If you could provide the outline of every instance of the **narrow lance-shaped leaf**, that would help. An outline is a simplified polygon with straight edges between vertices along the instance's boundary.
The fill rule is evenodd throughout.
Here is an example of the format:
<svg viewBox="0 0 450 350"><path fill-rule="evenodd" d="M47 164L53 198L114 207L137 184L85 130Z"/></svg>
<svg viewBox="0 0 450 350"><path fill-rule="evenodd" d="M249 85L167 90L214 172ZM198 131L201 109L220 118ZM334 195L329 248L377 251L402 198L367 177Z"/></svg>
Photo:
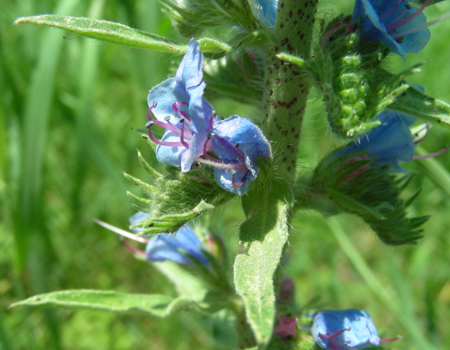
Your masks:
<svg viewBox="0 0 450 350"><path fill-rule="evenodd" d="M269 341L273 330L275 314L275 297L273 281L273 276L281 258L283 249L288 236L288 228L287 219L289 208L289 202L292 196L288 185L285 181L274 181L261 191L255 190L243 199L243 205L248 219L242 225L240 229L240 240L245 244L245 251L237 256L234 266L234 280L237 292L243 299L246 311L247 320L253 331L257 342L260 347L264 347ZM264 191L269 187L270 191Z"/></svg>
<svg viewBox="0 0 450 350"><path fill-rule="evenodd" d="M85 290L70 290L47 293L35 296L13 304L9 307L12 308L23 306L38 307L54 307L76 309L94 309L119 313L144 314L160 317L164 317L179 311L198 309L197 303L186 297L179 297L174 299L168 296L162 295L128 294L111 291Z"/></svg>
<svg viewBox="0 0 450 350"><path fill-rule="evenodd" d="M395 102L388 106L389 109L409 114L428 122L430 122L444 126L450 126L450 105L442 100L436 99L425 94L413 87L409 87L407 90L396 98Z"/></svg>
<svg viewBox="0 0 450 350"><path fill-rule="evenodd" d="M122 44L134 47L169 53L176 54L183 54L187 52L188 45L180 45L160 36L135 29L122 24L104 20L100 20L82 17L74 17L68 16L47 14L37 16L21 17L15 20L14 24L29 23L39 25L46 25L66 30L96 39ZM225 54L230 51L230 47L225 43L209 38L203 38L198 41L201 48L204 53Z"/></svg>

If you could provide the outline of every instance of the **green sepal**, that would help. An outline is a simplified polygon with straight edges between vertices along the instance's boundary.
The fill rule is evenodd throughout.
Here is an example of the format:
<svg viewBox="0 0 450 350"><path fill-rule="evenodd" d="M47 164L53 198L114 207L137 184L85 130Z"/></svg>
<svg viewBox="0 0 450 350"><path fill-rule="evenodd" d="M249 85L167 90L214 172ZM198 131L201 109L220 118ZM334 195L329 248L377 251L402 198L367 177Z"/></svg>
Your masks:
<svg viewBox="0 0 450 350"><path fill-rule="evenodd" d="M149 175L149 184L128 174L124 173L125 178L143 190L150 198L145 198L129 193L128 194L133 201L137 209L150 214L150 217L130 227L142 229L139 235L159 233L173 233L177 231L190 220L233 198L233 194L225 191L216 184L213 171L209 167L193 165L192 169L186 173L181 172L179 168L164 165L161 171L157 171L146 162L142 155L138 152L140 163Z"/></svg>
<svg viewBox="0 0 450 350"><path fill-rule="evenodd" d="M421 119L427 122L431 122L438 125L449 127L450 125L450 104L438 99L429 96L413 87L409 87L406 91L399 95L392 104L389 105L388 108L395 111L406 113Z"/></svg>
<svg viewBox="0 0 450 350"><path fill-rule="evenodd" d="M406 215L406 209L420 193L416 193L407 200L401 199L401 193L414 175L405 175L401 177L397 177L391 173L390 168L386 166L379 166L374 162L374 158L366 158L366 152L355 152L339 156L340 148L325 157L315 169L312 177L308 183L299 183L296 192L296 209L305 208L314 209L328 216L343 212L358 215L369 225L384 243L391 245L413 244L422 237L420 226L429 218L425 216L410 219Z"/></svg>
<svg viewBox="0 0 450 350"><path fill-rule="evenodd" d="M251 326L257 343L260 348L264 348L270 340L273 330L275 314L275 294L273 282L274 273L279 264L283 249L288 237L288 217L290 205L293 199L289 184L284 180L273 178L266 178L263 186L255 186L243 199L243 206L247 219L240 227L240 240L242 244L242 253L237 255L234 266L234 281L237 293L243 299L247 321Z"/></svg>
<svg viewBox="0 0 450 350"><path fill-rule="evenodd" d="M122 24L104 20L100 20L89 18L47 14L38 16L22 17L16 19L15 24L27 23L50 26L66 30L85 36L100 40L117 43L134 47L179 55L186 53L188 49L188 45L184 44L178 44L166 38L153 34L135 29ZM200 38L198 42L203 53L222 56L227 54L232 49L226 43L210 38Z"/></svg>

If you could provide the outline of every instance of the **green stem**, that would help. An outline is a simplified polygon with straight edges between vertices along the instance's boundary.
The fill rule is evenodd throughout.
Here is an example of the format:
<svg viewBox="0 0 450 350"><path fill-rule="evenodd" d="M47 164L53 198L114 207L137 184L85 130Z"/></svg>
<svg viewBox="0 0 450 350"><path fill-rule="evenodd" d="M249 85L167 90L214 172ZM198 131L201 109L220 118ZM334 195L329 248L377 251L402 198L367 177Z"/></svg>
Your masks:
<svg viewBox="0 0 450 350"><path fill-rule="evenodd" d="M302 57L303 59L309 60L311 53L312 29L318 0L279 0L277 16L272 36L273 46L266 53L266 77L264 99L265 117L262 128L266 135L273 143L275 163L279 165L283 176L291 185L295 178L296 161L298 150L298 145L300 138L301 126L310 85L306 72L298 67L279 59L276 55L283 52Z"/></svg>

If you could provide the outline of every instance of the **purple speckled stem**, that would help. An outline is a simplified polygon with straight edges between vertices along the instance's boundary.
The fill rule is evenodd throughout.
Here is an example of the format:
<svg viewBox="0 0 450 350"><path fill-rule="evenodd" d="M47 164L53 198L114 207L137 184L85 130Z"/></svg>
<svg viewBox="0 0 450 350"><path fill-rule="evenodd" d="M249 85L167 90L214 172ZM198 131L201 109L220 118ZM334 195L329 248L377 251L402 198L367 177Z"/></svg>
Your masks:
<svg viewBox="0 0 450 350"><path fill-rule="evenodd" d="M306 105L310 84L304 71L293 65L277 58L276 54L284 52L289 54L296 55L306 60L310 58L311 52L312 31L318 0L279 0L277 16L272 38L275 45L266 51L267 60L264 102L265 114L262 127L265 134L272 142L275 160L284 171L284 178L292 184L295 177L296 161L302 121Z"/></svg>

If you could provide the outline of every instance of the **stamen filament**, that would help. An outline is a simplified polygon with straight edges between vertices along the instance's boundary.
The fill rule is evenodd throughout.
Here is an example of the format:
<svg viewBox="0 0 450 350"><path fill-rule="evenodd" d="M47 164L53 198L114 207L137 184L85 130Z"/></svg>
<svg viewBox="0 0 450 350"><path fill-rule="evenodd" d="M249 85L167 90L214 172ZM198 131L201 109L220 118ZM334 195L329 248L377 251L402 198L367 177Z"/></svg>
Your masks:
<svg viewBox="0 0 450 350"><path fill-rule="evenodd" d="M235 174L232 174L232 186L236 188L241 187L244 183L246 179L248 173L247 171L243 177L242 177L240 181L236 183L235 180Z"/></svg>
<svg viewBox="0 0 450 350"><path fill-rule="evenodd" d="M179 129L175 127L172 123L168 122L166 123L155 119L150 116L150 113L153 107L152 105L147 112L147 119L153 124L164 128L179 134Z"/></svg>
<svg viewBox="0 0 450 350"><path fill-rule="evenodd" d="M145 252L134 247L130 244L124 239L122 239L123 242L127 248L136 254L137 254L145 256Z"/></svg>
<svg viewBox="0 0 450 350"><path fill-rule="evenodd" d="M400 336L396 336L398 337L388 339L384 339L380 338L379 341L381 343L383 343L392 342L403 338Z"/></svg>
<svg viewBox="0 0 450 350"><path fill-rule="evenodd" d="M180 116L183 118L185 118L189 121L191 121L191 120L187 115L186 113L181 110L182 109L177 108L177 106L184 105L188 105L188 103L184 102L174 102L172 106L173 110Z"/></svg>
<svg viewBox="0 0 450 350"><path fill-rule="evenodd" d="M350 331L352 329L350 328L346 328L348 329L344 329L334 334L328 335L324 335L319 333L319 337L323 339L327 339L328 340L333 339L337 337L342 334L342 333L346 331Z"/></svg>
<svg viewBox="0 0 450 350"><path fill-rule="evenodd" d="M417 155L412 157L412 160L421 160L436 157L440 155L445 153L446 152L450 149L450 146L447 146L447 147L441 150L430 154L424 155Z"/></svg>
<svg viewBox="0 0 450 350"><path fill-rule="evenodd" d="M384 22L384 21L387 17L393 13L403 0L399 0L396 4L383 15L379 18L380 22Z"/></svg>
<svg viewBox="0 0 450 350"><path fill-rule="evenodd" d="M240 149L236 148L231 145L226 141L222 138L218 136L214 135L215 139L225 148L230 152L235 154L238 158L238 159L242 161L245 158L243 153Z"/></svg>
<svg viewBox="0 0 450 350"><path fill-rule="evenodd" d="M410 29L409 30L401 31L392 35L395 38L408 35L419 31L424 29L430 26L440 22L450 17L450 13L448 13L432 21Z"/></svg>
<svg viewBox="0 0 450 350"><path fill-rule="evenodd" d="M426 0L420 8L415 12L411 15L404 19L396 23L394 23L386 27L387 32L391 32L404 25L412 20L421 13L422 13L424 9L428 4L430 0Z"/></svg>
<svg viewBox="0 0 450 350"><path fill-rule="evenodd" d="M189 144L184 141L184 124L182 124L181 129L180 139L181 143L185 148L189 149Z"/></svg>
<svg viewBox="0 0 450 350"><path fill-rule="evenodd" d="M172 142L162 141L155 138L152 133L151 128L151 124L149 128L148 127L149 135L150 139L155 143L159 145L171 147L177 147L186 146L181 142Z"/></svg>

